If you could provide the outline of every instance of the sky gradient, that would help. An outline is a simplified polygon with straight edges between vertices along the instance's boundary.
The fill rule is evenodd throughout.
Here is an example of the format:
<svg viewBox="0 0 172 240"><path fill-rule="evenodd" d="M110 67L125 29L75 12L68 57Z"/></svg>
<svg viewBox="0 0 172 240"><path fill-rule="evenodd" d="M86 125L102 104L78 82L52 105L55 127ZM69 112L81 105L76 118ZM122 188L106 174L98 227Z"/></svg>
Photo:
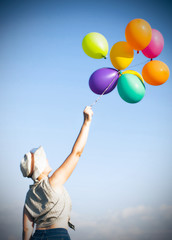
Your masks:
<svg viewBox="0 0 172 240"><path fill-rule="evenodd" d="M149 22L152 28L159 30L164 38L164 49L157 59L166 63L171 71L172 53L171 41L172 37L170 2L165 0L163 3L155 1L91 1L31 1L7 1L0 2L0 136L0 155L1 173L0 228L2 240L16 240L21 239L22 222L22 210L26 192L32 181L22 177L19 166L20 161L24 154L34 147L43 146L47 154L50 164L54 170L63 162L70 152L83 122L83 111L86 106L94 102L98 96L91 91L88 84L89 78L94 71L103 67L113 67L110 61L109 53L107 59L94 59L87 56L82 49L82 39L88 32L99 32L105 36L109 45L109 52L113 44L119 41L125 41L125 29L128 22L135 18L142 18ZM157 87L146 84L146 93L142 101L136 104L130 104L123 101L120 97L116 88L110 93L102 97L93 109L94 114L88 141L77 167L69 180L65 185L71 197L73 205L71 217L71 222L76 225L76 232L69 230L72 240L147 240L172 240L172 150L171 146L172 134L172 84L171 75L166 83ZM128 68L140 73L147 59L143 54L135 51L134 60Z"/></svg>

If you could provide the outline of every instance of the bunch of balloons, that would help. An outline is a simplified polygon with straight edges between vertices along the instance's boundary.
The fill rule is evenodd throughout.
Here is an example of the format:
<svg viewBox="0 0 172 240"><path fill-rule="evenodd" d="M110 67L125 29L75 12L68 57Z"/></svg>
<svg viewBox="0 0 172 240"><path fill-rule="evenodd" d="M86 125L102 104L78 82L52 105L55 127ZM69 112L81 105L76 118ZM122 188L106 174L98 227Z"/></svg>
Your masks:
<svg viewBox="0 0 172 240"><path fill-rule="evenodd" d="M129 103L137 103L144 97L145 93L145 85L144 81L151 85L155 86L160 85L164 83L168 80L170 72L168 67L163 61L153 60L158 56L159 56L164 46L164 40L162 35L157 29L152 29L148 22L143 19L132 19L127 25L125 31L125 35L126 41L119 41L113 45L110 51L110 59L112 64L115 68L102 68L95 71L90 77L89 82L89 86L91 90L95 93L101 95L110 93L117 85L118 92L121 98L125 101ZM96 59L106 58L109 49L107 40L102 34L95 32L91 32L84 37L82 42L82 46L85 53L89 56ZM128 70L122 71L130 65L133 60L134 56L134 49L138 54L140 50L145 57L149 58L151 60L145 64L142 70L142 75L134 70Z"/></svg>

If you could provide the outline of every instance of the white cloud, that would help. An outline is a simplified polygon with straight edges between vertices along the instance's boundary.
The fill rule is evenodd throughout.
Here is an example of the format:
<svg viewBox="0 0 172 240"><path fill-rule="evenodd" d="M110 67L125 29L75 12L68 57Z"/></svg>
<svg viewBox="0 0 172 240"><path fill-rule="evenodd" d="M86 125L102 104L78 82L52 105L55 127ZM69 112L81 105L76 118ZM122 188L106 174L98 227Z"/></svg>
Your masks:
<svg viewBox="0 0 172 240"><path fill-rule="evenodd" d="M121 214L123 218L128 218L136 216L142 216L150 214L151 210L151 209L152 208L148 207L142 205L140 206L127 208L123 210Z"/></svg>
<svg viewBox="0 0 172 240"><path fill-rule="evenodd" d="M147 239L152 240L172 240L172 206L165 205L158 207L153 207L141 205L139 206L126 208L120 211L113 211L105 216L98 219L94 219L91 215L90 218L85 218L76 213L72 214L72 219L76 226L77 232L75 233L71 232L73 239L78 240L82 238L82 240L98 240L96 239L102 240L106 239L107 240L143 240Z"/></svg>

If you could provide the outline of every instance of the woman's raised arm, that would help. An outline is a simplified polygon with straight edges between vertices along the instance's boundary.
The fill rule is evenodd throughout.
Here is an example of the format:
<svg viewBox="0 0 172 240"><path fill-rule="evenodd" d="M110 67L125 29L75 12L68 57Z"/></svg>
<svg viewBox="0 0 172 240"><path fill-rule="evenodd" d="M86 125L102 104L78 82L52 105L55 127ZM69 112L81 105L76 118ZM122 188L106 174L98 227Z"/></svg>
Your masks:
<svg viewBox="0 0 172 240"><path fill-rule="evenodd" d="M70 154L63 163L53 174L49 179L51 186L55 188L64 184L70 176L75 168L82 153L86 144L90 127L91 122L92 120L93 112L91 108L92 107L87 106L84 110L84 120L81 129Z"/></svg>

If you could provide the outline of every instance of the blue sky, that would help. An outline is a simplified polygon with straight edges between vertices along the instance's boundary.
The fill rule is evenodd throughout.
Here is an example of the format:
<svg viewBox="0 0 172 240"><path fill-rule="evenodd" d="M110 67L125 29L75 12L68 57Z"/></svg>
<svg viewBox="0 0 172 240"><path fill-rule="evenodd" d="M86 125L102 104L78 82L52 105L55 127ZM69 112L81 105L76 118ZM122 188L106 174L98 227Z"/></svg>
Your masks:
<svg viewBox="0 0 172 240"><path fill-rule="evenodd" d="M171 71L172 54L171 41L172 37L170 3L165 0L162 4L156 1L82 1L43 1L1 1L0 12L0 129L1 186L0 217L1 234L4 239L11 240L21 239L22 209L26 192L31 180L22 178L19 167L20 161L24 154L32 148L41 145L45 148L50 164L54 170L60 165L70 152L82 124L84 107L94 102L97 97L89 88L88 82L91 75L95 70L104 67L113 67L110 61L109 54L107 59L92 59L85 54L82 48L82 39L88 32L99 32L105 36L109 45L109 51L117 41L125 41L125 28L129 21L135 18L142 18L149 22L152 28L159 30L164 38L164 49L157 59L166 63ZM72 239L94 240L98 239L117 240L143 239L169 240L172 236L172 178L171 171L172 163L171 158L172 123L171 93L172 85L171 75L166 83L157 87L146 84L146 94L142 101L136 104L128 104L121 99L116 89L102 98L93 109L94 115L87 144L77 167L69 180L65 185L71 197L73 205L71 220L76 226L77 232L70 231ZM141 72L147 58L135 52L134 60L128 68Z"/></svg>

